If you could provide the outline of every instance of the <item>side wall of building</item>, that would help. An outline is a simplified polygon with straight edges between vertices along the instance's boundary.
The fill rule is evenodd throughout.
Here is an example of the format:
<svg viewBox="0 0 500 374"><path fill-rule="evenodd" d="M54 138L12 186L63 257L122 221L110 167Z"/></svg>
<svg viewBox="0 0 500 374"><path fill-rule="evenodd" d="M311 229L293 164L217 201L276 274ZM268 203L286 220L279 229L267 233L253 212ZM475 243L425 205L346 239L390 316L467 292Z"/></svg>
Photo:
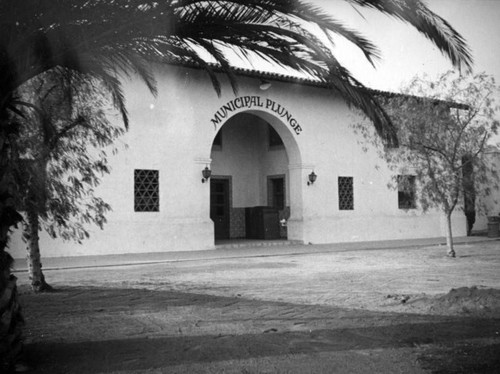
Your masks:
<svg viewBox="0 0 500 374"><path fill-rule="evenodd" d="M500 216L500 187L496 177L490 174L485 185L478 187L480 191L476 191L476 210L475 221L472 230L478 232L483 232L488 230L488 216ZM487 160L488 166L492 172L496 171L498 173L500 169L500 152L497 145L499 140L499 136L494 139L494 145L487 155Z"/></svg>

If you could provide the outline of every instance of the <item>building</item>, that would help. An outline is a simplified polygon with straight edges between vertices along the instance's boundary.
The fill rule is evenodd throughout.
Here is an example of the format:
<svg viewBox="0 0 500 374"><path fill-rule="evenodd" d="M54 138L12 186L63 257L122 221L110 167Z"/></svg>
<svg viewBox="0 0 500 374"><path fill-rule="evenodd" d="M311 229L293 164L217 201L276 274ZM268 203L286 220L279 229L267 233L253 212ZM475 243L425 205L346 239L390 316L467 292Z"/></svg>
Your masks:
<svg viewBox="0 0 500 374"><path fill-rule="evenodd" d="M41 247L43 256L62 256L213 249L217 241L246 238L285 239L307 243L323 243L436 237L445 236L445 221L439 211L423 213L414 202L418 187L399 191L388 187L392 174L374 150L366 149L351 125L366 120L358 112L349 108L342 98L312 81L286 76L241 70L239 76L239 93L235 95L225 77L221 75L223 89L221 97L217 96L206 73L198 68L168 65L157 68L158 96L154 98L141 81L125 82L125 89L130 120L130 130L122 140L129 147L111 158L112 173L103 179L98 193L113 207L104 230L91 227L91 238L81 245L52 239L41 234ZM458 211L453 218L454 236L466 235L465 215ZM17 231L10 246L13 257L25 257L25 249Z"/></svg>

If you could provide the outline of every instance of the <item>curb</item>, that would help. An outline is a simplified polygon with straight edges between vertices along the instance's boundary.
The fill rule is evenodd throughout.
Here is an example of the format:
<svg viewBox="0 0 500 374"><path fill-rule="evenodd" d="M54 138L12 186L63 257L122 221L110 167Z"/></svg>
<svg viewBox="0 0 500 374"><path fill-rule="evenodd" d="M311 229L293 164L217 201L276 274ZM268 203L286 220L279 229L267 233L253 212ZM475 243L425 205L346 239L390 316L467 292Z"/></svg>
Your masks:
<svg viewBox="0 0 500 374"><path fill-rule="evenodd" d="M294 256L313 254L356 251L389 250L414 249L429 247L435 247L446 246L446 241L436 237L434 243L429 239L401 241L392 241L322 244L299 244L277 245L273 243L266 245L259 243L253 243L248 246L240 245L233 247L199 251L133 253L125 254L44 258L44 262L43 271L51 271L75 269L104 268L112 267L141 266L154 264L196 261L208 261L243 258ZM486 242L499 241L500 238L476 237L468 237L473 239L456 238L454 245L480 244ZM28 272L25 259L15 259L15 264L23 264L15 267L12 273L24 273ZM133 256L154 257L164 257L154 260L143 260L126 259Z"/></svg>

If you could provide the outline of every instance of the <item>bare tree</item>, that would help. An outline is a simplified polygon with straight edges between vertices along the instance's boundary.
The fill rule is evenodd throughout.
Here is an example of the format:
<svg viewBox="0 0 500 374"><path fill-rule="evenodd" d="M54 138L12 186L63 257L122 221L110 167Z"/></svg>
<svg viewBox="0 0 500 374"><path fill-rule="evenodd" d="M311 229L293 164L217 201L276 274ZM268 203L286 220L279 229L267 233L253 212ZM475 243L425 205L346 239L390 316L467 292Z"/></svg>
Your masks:
<svg viewBox="0 0 500 374"><path fill-rule="evenodd" d="M468 214L480 207L475 200L482 201L481 196L490 194L492 189L498 189L499 175L496 167L488 155L493 150L498 150L498 145L492 144L492 136L497 133L499 124L497 118L499 107L495 101L499 92L493 78L485 74L469 75L460 75L450 71L442 75L436 80L425 77L415 77L403 90L403 94L384 99L383 104L396 125L399 141L399 147L390 149L382 145L379 138L368 135L366 127L360 126L367 140L376 145L382 158L388 162L389 167L399 175L394 175L392 187L399 186L400 190L411 189L406 185L411 179L401 178L401 174L414 176L417 186L416 198L421 209L437 208L443 212L446 218L448 255L452 257L456 255L453 244L452 225L452 213L457 209L465 209ZM473 223L469 217L469 226Z"/></svg>

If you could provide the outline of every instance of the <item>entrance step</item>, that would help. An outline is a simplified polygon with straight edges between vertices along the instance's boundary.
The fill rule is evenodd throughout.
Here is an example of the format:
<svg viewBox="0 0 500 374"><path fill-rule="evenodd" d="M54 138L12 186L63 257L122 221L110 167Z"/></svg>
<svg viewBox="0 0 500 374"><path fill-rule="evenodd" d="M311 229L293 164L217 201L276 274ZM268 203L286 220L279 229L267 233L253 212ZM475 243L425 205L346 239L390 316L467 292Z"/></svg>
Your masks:
<svg viewBox="0 0 500 374"><path fill-rule="evenodd" d="M298 245L302 245L304 242L297 240L263 240L241 239L236 239L232 240L219 240L215 241L215 249L228 249L241 248L264 247L287 246Z"/></svg>

